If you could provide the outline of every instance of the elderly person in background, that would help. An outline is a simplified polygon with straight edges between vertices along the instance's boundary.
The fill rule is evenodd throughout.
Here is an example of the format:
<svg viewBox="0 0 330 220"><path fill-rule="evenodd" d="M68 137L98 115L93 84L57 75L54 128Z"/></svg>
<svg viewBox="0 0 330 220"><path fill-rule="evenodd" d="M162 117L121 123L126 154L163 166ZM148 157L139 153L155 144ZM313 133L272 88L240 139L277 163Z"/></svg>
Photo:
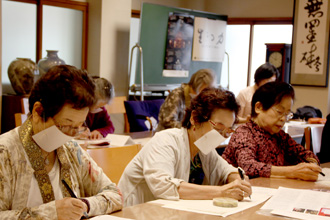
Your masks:
<svg viewBox="0 0 330 220"><path fill-rule="evenodd" d="M83 123L94 101L94 83L87 73L72 66L60 65L52 68L35 83L29 98L29 109L31 114L22 125L0 136L0 219L25 219L78 220L84 215L85 217L109 213L122 209L122 198L118 189L90 157L76 142L70 140L84 131ZM71 198L70 188L78 198Z"/></svg>
<svg viewBox="0 0 330 220"><path fill-rule="evenodd" d="M238 113L239 124L240 123L244 123L248 121L249 121L251 114L251 103L253 95L258 88L266 83L276 81L279 76L279 73L276 67L269 63L265 63L260 66L256 71L254 77L255 84L244 89L240 91L237 97L237 100L240 105L240 109Z"/></svg>
<svg viewBox="0 0 330 220"><path fill-rule="evenodd" d="M159 123L157 129L158 131L169 128L181 128L181 123L184 117L185 111L190 105L191 99L197 95L205 88L214 87L215 83L215 74L212 69L201 69L193 74L188 84L183 83L180 87L173 90L167 97L161 107L160 110L158 120L159 118Z"/></svg>
<svg viewBox="0 0 330 220"><path fill-rule="evenodd" d="M219 156L215 149L220 144L218 140L228 136L232 132L232 128L238 109L238 105L233 94L228 91L212 88L206 88L195 98L191 101L191 105L187 109L185 117L182 123L183 128L177 128L167 129L156 133L154 137L150 140L127 166L119 182L118 186L123 193L125 206L129 206L145 202L156 199L166 199L170 200L187 199L212 199L216 197L229 197L240 200L252 193L250 183L240 179L236 169ZM206 142L202 141L205 137L210 141Z"/></svg>
<svg viewBox="0 0 330 220"><path fill-rule="evenodd" d="M94 77L95 89L95 102L90 109L90 111L87 116L86 120L86 124L88 128L88 130L82 134L81 134L79 138L86 139L100 139L107 136L109 134L114 133L115 129L108 113L104 105L109 104L114 96L114 87L109 81L104 78Z"/></svg>
<svg viewBox="0 0 330 220"><path fill-rule="evenodd" d="M307 150L301 145L297 143L286 133L282 129L286 121L293 117L291 110L294 98L294 91L290 84L282 82L270 82L260 87L255 93L252 100L252 116L251 121L238 127L232 137L222 156L225 159L234 166L238 166L244 169L246 174L251 178L258 177L262 177L283 176L289 178L312 181L316 181L321 170L318 164L318 159L311 151Z"/></svg>

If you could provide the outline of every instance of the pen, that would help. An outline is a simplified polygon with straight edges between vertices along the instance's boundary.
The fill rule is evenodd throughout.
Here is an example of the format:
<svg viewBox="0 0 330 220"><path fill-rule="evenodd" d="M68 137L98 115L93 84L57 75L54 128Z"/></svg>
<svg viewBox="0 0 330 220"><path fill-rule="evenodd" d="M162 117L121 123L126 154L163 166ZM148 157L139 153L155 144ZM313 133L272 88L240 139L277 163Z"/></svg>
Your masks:
<svg viewBox="0 0 330 220"><path fill-rule="evenodd" d="M238 168L238 172L241 179L242 180L246 179L244 177L244 173L245 173L243 169L239 167ZM250 200L251 198L251 196L249 195Z"/></svg>
<svg viewBox="0 0 330 220"><path fill-rule="evenodd" d="M69 186L63 178L62 181L62 182L68 191L70 193L71 197L76 198L77 198L77 197ZM89 217L87 213L86 212L82 213L84 214L84 218L88 219Z"/></svg>
<svg viewBox="0 0 330 220"><path fill-rule="evenodd" d="M313 163L313 162L306 160L305 159L306 163ZM325 175L321 170L320 174L323 176L325 176Z"/></svg>

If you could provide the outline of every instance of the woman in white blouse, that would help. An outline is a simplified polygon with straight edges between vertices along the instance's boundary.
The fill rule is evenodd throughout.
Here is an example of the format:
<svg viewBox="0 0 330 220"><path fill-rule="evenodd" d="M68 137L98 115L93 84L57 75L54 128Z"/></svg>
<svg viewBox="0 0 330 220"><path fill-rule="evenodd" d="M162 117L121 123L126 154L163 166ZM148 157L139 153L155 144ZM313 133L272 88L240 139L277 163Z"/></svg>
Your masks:
<svg viewBox="0 0 330 220"><path fill-rule="evenodd" d="M120 180L118 185L122 192L124 197L124 206L128 206L146 202L155 199L167 199L171 200L186 199L212 199L216 197L228 197L240 200L252 193L250 183L240 179L237 169L227 163L222 157L218 155L215 149L220 143L212 141L220 136L228 137L232 130L231 128L234 122L239 107L234 96L231 92L219 89L211 88L203 90L197 97L193 99L190 106L186 111L186 115L182 123L183 127L180 129L176 128L164 130L155 134L155 136L150 140L127 166ZM200 144L194 142L201 138L208 138L211 140Z"/></svg>

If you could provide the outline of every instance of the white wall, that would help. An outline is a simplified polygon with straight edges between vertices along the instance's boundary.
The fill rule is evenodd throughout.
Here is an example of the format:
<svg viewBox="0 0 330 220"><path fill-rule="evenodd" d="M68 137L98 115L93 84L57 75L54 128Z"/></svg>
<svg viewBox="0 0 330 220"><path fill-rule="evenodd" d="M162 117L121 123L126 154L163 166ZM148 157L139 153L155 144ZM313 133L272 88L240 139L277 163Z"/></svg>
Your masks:
<svg viewBox="0 0 330 220"><path fill-rule="evenodd" d="M88 71L94 75L98 75L107 79L113 84L115 85L115 91L117 96L127 95L128 89L128 66L129 36L131 12L131 0L89 0L89 16L88 53Z"/></svg>

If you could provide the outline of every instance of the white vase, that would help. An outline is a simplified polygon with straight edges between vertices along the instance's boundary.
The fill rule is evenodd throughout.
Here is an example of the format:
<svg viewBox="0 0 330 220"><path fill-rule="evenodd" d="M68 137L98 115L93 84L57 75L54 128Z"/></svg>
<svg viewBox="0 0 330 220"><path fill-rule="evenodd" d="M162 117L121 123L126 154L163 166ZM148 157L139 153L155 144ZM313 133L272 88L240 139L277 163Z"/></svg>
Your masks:
<svg viewBox="0 0 330 220"><path fill-rule="evenodd" d="M56 50L45 50L47 51L47 55L46 57L39 60L38 63L39 70L40 74L40 76L44 75L50 68L54 66L59 65L65 64L65 61L59 58L58 55L58 51Z"/></svg>

